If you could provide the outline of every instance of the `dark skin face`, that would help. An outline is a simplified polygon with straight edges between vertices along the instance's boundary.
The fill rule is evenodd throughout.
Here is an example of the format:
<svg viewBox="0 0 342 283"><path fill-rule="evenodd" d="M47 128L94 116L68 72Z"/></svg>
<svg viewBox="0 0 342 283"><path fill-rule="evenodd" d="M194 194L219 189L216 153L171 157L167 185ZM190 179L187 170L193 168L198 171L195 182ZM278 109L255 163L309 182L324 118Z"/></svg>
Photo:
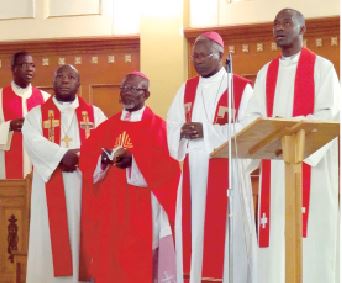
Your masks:
<svg viewBox="0 0 342 283"><path fill-rule="evenodd" d="M34 64L32 56L28 55L24 55L26 56L21 56L17 58L12 70L13 79L16 85L20 86L21 88L25 88L30 85L35 72L35 64ZM23 117L12 120L10 123L10 131L20 132L24 122L24 117Z"/></svg>
<svg viewBox="0 0 342 283"><path fill-rule="evenodd" d="M148 81L140 76L134 75L127 75L121 84L120 89L120 101L124 110L129 111L135 111L139 110L144 106L146 101L150 94L148 90Z"/></svg>
<svg viewBox="0 0 342 283"><path fill-rule="evenodd" d="M127 75L121 84L120 91L120 101L122 105L123 109L130 112L140 110L145 104L145 102L150 95L150 93L148 90L148 81L142 77L137 75ZM115 160L111 161L104 152L101 156L101 162L104 166L113 165L121 169L125 169L131 166L132 162L132 155L129 150L124 148L119 148L115 153L114 159ZM107 148L105 151L109 153L112 151Z"/></svg>
<svg viewBox="0 0 342 283"><path fill-rule="evenodd" d="M214 42L206 38L198 38L195 42L193 49L192 55L193 61L193 65L197 73L203 77L207 78L213 75L219 71L221 67L221 59L222 55L221 53L215 54L213 46Z"/></svg>
<svg viewBox="0 0 342 283"><path fill-rule="evenodd" d="M35 71L35 64L34 64L32 56L28 55L24 55L26 56L21 56L17 58L15 64L12 68L12 72L13 78L15 83L22 88L26 88L31 82L33 78Z"/></svg>
<svg viewBox="0 0 342 283"><path fill-rule="evenodd" d="M63 65L57 69L54 79L53 84L54 92L57 100L66 102L74 100L80 84L80 80L78 71L71 65ZM69 149L65 154L59 164L60 169L65 172L72 172L77 170L78 162L79 158L78 153L79 149Z"/></svg>
<svg viewBox="0 0 342 283"><path fill-rule="evenodd" d="M303 35L305 31L305 27L299 15L297 15L295 11L289 9L285 9L280 11L277 15L274 20L273 27L273 34L274 38L277 43L278 47L282 49L283 57L289 57L301 51L303 39Z"/></svg>
<svg viewBox="0 0 342 283"><path fill-rule="evenodd" d="M214 43L210 39L198 37L195 42L192 55L194 68L198 74L205 78L207 78L215 74L220 71L221 67L221 62L222 54L215 52ZM203 138L203 127L202 123L198 122L185 122L180 131L180 139L184 138L192 140L197 139Z"/></svg>
<svg viewBox="0 0 342 283"><path fill-rule="evenodd" d="M63 65L57 69L54 79L53 84L54 93L55 93L57 100L62 101L73 101L75 98L77 92L80 85L80 80L78 71L71 65Z"/></svg>

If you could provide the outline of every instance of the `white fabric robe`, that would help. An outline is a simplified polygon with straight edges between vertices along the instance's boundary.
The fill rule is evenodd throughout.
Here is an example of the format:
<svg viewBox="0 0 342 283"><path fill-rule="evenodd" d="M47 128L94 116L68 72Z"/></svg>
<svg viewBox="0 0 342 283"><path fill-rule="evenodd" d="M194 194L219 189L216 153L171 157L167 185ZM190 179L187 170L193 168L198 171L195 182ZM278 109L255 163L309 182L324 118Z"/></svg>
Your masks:
<svg viewBox="0 0 342 283"><path fill-rule="evenodd" d="M10 121L5 121L4 117L3 102L3 89L0 89L0 180L5 178L5 151L11 149L11 139L13 132L10 131ZM32 88L31 84L24 89L21 88L14 83L14 81L11 81L11 87L15 94L22 98L22 106L21 104L23 118L27 114L27 109L26 100L29 99L32 94ZM23 152L23 168L24 176L30 173L32 168L30 160L25 150ZM43 96L44 101L50 96L46 91L41 91Z"/></svg>
<svg viewBox="0 0 342 283"><path fill-rule="evenodd" d="M335 140L306 159L305 163L313 165L312 170L308 230L308 238L303 239L303 283L309 283L336 282L335 278L337 269L336 262L338 252L337 247L338 204L338 189L337 184L338 180L337 169L337 144ZM280 283L284 282L285 261L284 254L284 161L272 161L271 189L271 204L270 247L258 249L258 274L259 282L266 283ZM327 59L317 56L314 69L315 89L315 96L314 115L310 115L306 119L316 119L329 120L336 119L339 114L339 88L337 76L333 66ZM291 117L293 109L295 71L299 57L298 55L280 60L278 78L275 91L273 116L284 117ZM253 95L247 107L246 121L252 120L258 116L266 117L266 78L268 63L258 73ZM297 118L304 119L304 117Z"/></svg>
<svg viewBox="0 0 342 283"><path fill-rule="evenodd" d="M171 156L180 161L184 159L186 153L189 153L190 182L191 186L192 204L192 259L190 275L190 282L195 283L200 282L202 268L204 223L206 192L206 186L208 175L209 154L216 148L227 141L227 126L213 125L216 106L222 94L227 87L227 75L225 69L221 68L219 72L208 78L200 78L193 109L192 121L203 123L204 138L196 140L179 139L181 126L185 123L184 112L184 83L179 89L167 114L168 144ZM232 182L238 182L243 192L238 190L233 197L233 214L237 217L233 220L234 226L234 236L233 240L236 247L234 251L236 261L233 272L236 282L253 282L254 271L252 262L255 258L255 251L252 257L253 251L256 247L255 227L253 223L253 208L251 184L250 178L246 168L246 162L241 160L233 164L239 164L239 177ZM182 230L182 218L181 214L182 206L182 197L181 190L179 190L176 217L176 225L175 229L178 282L183 282ZM244 91L240 107L238 120L243 116L248 100L252 93L252 87L248 84ZM228 263L227 259L229 254L228 244L226 239L224 275L224 282L228 282Z"/></svg>
<svg viewBox="0 0 342 283"><path fill-rule="evenodd" d="M42 136L42 127L41 106L36 107L27 114L22 131L24 138L25 146L33 164L33 172L31 204L30 234L26 282L29 283L55 283L59 282L68 283L73 283L78 282L79 242L80 211L81 197L81 175L78 170L72 173L63 173L64 188L66 197L67 207L69 233L72 253L73 271L73 277L54 277L51 248L50 231L48 221L45 184L49 179L68 149L76 148L80 148L79 131L77 117L75 110L78 106L78 97L71 103L60 103L53 97L54 101L61 113L61 140L66 134L73 139L66 149L64 142L60 145L51 142ZM104 113L98 108L94 106L94 118L95 126L97 126L106 119Z"/></svg>

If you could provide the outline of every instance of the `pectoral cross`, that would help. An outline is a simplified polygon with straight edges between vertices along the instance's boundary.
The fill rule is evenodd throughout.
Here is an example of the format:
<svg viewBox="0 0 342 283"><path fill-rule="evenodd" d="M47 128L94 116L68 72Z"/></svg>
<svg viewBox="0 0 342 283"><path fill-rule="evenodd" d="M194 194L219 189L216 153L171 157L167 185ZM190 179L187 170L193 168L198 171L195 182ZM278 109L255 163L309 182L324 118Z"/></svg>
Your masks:
<svg viewBox="0 0 342 283"><path fill-rule="evenodd" d="M87 111L82 111L82 115L83 119L80 123L80 127L85 130L85 138L88 138L90 134L90 129L95 127L93 122L89 122L89 118L88 113Z"/></svg>
<svg viewBox="0 0 342 283"><path fill-rule="evenodd" d="M63 141L68 149L69 146L69 142L73 141L72 140L72 138L67 135L65 135L62 140L62 143Z"/></svg>
<svg viewBox="0 0 342 283"><path fill-rule="evenodd" d="M54 128L59 126L59 120L54 120L54 114L53 110L48 110L48 120L44 121L43 122L43 128L48 128L48 140L52 142L54 142Z"/></svg>

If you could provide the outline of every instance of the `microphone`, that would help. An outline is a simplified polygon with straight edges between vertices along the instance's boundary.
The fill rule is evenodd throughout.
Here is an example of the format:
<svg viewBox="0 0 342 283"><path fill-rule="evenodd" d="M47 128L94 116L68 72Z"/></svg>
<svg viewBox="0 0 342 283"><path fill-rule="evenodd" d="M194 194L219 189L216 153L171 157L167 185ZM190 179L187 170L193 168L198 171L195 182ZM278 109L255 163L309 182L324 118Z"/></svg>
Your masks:
<svg viewBox="0 0 342 283"><path fill-rule="evenodd" d="M228 74L231 74L232 72L232 64L231 64L232 62L231 53L229 53L227 58L226 59L226 70Z"/></svg>

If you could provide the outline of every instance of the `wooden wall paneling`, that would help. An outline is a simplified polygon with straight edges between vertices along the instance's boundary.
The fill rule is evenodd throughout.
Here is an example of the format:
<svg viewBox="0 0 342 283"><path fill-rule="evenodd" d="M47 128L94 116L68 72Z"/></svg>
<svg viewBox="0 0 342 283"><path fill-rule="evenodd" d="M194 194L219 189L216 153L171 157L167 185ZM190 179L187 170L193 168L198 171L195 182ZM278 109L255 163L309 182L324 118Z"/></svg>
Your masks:
<svg viewBox="0 0 342 283"><path fill-rule="evenodd" d="M24 50L31 52L34 58L36 65L36 74L32 85L40 86L52 94L52 81L54 73L61 63L73 64L80 71L81 83L79 95L85 98L88 102L93 102L91 90L95 85L119 85L125 74L132 71L140 69L140 40L138 36L131 36L125 37L118 36L114 37L75 38L55 39L47 39L26 41L4 42L0 42L0 58L1 62L0 75L0 88L11 81L10 62L10 57L14 52ZM101 105L105 105L100 98ZM118 104L113 108L117 110ZM94 100L95 105L98 100Z"/></svg>
<svg viewBox="0 0 342 283"><path fill-rule="evenodd" d="M230 47L234 47L233 60L233 71L238 74L244 75L250 78L255 78L257 71L266 63L272 59L280 55L280 49L272 49L273 38L272 31L273 25L272 21L263 23L236 25L220 27L189 29L185 29L185 36L189 42L189 46L188 53L191 54L195 38L205 31L213 30L220 33L225 43L225 53L224 58L226 58ZM318 54L331 60L339 76L340 66L340 16L332 17L314 18L306 20L306 31L304 37L306 46ZM196 74L189 56L189 77ZM243 45L247 45L249 50L243 50Z"/></svg>
<svg viewBox="0 0 342 283"><path fill-rule="evenodd" d="M89 93L90 95L90 101L95 105L96 105L102 109L106 116L109 117L115 114L121 110L120 101L119 103L120 97L120 86L119 84L113 85L115 84L109 85L102 85L98 84L100 85L92 85L91 84Z"/></svg>

